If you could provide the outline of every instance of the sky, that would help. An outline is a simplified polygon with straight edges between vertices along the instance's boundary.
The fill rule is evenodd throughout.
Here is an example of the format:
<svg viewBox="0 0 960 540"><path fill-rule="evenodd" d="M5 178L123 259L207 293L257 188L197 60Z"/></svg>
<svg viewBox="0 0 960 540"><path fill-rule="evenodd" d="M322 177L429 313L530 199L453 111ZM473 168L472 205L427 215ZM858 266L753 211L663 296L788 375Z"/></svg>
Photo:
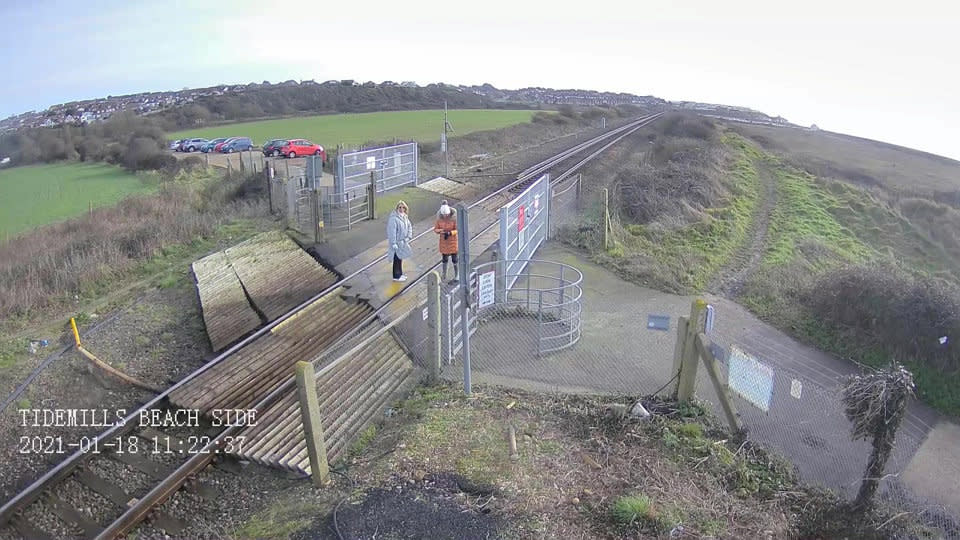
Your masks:
<svg viewBox="0 0 960 540"><path fill-rule="evenodd" d="M106 0L91 2L35 0L28 2L2 2L0 117L74 100L142 92L265 81L346 79L427 83L483 84L512 89L533 86L627 92L664 98L746 106L796 123L888 142L960 159L960 102L960 8L950 1L807 0L803 2L696 0L552 2L491 0L468 2L424 0L328 3L315 0L259 0L138 2Z"/></svg>

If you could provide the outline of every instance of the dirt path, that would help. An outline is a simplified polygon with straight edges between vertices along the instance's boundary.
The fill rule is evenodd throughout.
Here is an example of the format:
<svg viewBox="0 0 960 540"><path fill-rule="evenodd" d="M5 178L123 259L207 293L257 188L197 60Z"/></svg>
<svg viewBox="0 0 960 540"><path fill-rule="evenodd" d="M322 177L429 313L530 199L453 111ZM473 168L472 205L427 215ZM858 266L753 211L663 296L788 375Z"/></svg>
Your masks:
<svg viewBox="0 0 960 540"><path fill-rule="evenodd" d="M761 184L760 197L746 241L737 251L731 261L714 276L707 288L711 292L731 298L737 297L745 283L758 270L765 251L772 212L777 203L776 179L768 164L758 159L755 163Z"/></svg>

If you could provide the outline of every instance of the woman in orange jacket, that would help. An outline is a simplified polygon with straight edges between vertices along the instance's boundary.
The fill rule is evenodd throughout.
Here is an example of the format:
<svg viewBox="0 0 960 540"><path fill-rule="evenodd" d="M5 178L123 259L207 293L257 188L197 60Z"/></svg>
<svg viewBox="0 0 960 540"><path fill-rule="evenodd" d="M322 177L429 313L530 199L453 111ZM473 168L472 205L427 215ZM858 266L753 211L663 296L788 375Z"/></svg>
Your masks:
<svg viewBox="0 0 960 540"><path fill-rule="evenodd" d="M435 223L434 232L439 235L439 250L442 257L442 279L446 282L448 258L452 260L454 276L450 283L458 283L458 248L457 229L456 210L449 205L444 199L437 215L437 219Z"/></svg>

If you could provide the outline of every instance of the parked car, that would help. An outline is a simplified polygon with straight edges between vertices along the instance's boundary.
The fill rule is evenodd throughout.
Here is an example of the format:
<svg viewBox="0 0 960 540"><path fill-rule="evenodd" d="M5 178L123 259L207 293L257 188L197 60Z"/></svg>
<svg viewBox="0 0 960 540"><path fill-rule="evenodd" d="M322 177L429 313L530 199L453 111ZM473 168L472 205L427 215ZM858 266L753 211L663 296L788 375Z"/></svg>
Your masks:
<svg viewBox="0 0 960 540"><path fill-rule="evenodd" d="M280 150L284 145L288 143L288 139L274 139L266 142L262 147L263 154L266 156L280 156Z"/></svg>
<svg viewBox="0 0 960 540"><path fill-rule="evenodd" d="M240 151L253 150L253 145L252 140L248 137L235 137L223 143L220 151L223 153L230 153Z"/></svg>
<svg viewBox="0 0 960 540"><path fill-rule="evenodd" d="M174 151L178 151L182 140L175 140L169 143L169 149Z"/></svg>
<svg viewBox="0 0 960 540"><path fill-rule="evenodd" d="M292 158L300 156L313 155L320 155L325 164L327 159L323 147L303 139L294 139L285 142L287 143L280 148L280 153L288 158Z"/></svg>
<svg viewBox="0 0 960 540"><path fill-rule="evenodd" d="M217 138L210 140L200 148L201 152L208 153L214 150L215 146L228 140L225 138Z"/></svg>
<svg viewBox="0 0 960 540"><path fill-rule="evenodd" d="M203 138L194 138L185 140L180 144L181 151L186 152L192 152L200 149L202 146L208 142L208 140Z"/></svg>
<svg viewBox="0 0 960 540"><path fill-rule="evenodd" d="M230 137L232 138L228 138L224 141L216 144L214 147L213 151L216 152L220 152L222 151L222 147L227 143L233 140L236 137Z"/></svg>

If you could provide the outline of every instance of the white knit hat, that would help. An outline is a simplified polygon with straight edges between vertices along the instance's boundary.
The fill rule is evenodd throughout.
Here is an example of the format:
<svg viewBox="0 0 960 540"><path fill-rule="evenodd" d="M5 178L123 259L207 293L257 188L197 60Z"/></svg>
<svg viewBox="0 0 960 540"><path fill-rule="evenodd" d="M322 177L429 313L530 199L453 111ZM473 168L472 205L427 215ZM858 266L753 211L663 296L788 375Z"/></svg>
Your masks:
<svg viewBox="0 0 960 540"><path fill-rule="evenodd" d="M451 207L448 205L446 200L444 200L441 205L439 211L440 214L445 216L451 214Z"/></svg>

